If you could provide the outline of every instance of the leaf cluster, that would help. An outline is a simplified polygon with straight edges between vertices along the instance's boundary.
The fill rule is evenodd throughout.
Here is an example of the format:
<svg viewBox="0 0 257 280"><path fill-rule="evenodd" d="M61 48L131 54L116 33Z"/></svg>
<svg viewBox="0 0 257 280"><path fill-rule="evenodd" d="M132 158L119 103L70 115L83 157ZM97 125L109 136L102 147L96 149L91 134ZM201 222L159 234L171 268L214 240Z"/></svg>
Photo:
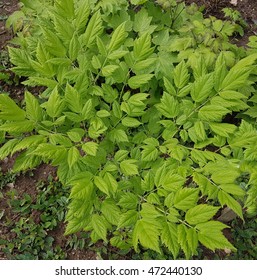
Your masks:
<svg viewBox="0 0 257 280"><path fill-rule="evenodd" d="M0 95L0 131L10 138L0 149L0 159L20 151L14 167L15 171L31 169L44 162L57 166L59 181L71 187L68 209L66 235L82 230L89 231L92 241L103 240L123 250L151 249L161 254L166 247L175 259L182 250L187 259L196 254L200 243L213 251L217 249L237 249L222 235L222 230L228 227L215 219L215 215L225 205L231 208L243 221L245 215L255 216L257 212L256 194L257 190L256 153L257 134L256 125L256 52L248 52L229 43L229 38L236 30L235 23L218 20L213 17L205 19L195 6L187 7L180 1L169 7L153 1L119 1L114 0L60 1L49 4L42 15L26 1L22 1L39 16L32 18L34 24L29 35L20 33L15 41L20 48L9 47L9 52L15 74L27 77L24 84L30 86L41 85L47 88L39 98L26 91L23 107L19 107L11 98L4 94ZM240 181L245 173L248 177L246 182Z"/></svg>

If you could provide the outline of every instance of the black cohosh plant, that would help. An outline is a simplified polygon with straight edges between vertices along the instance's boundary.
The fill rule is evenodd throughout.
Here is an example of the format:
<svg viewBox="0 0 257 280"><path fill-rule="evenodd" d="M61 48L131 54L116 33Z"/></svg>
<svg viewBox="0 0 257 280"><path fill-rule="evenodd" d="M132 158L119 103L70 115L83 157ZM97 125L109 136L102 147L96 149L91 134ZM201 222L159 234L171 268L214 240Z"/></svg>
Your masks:
<svg viewBox="0 0 257 280"><path fill-rule="evenodd" d="M205 19L195 6L187 7L180 1L142 1L93 0L37 1L37 7L24 0L23 10L29 19L29 28L24 26L26 32L21 31L13 42L18 46L8 48L15 74L28 78L23 84L31 86L42 85L47 88L39 98L26 91L23 107L19 107L7 94L0 94L0 129L8 138L0 150L0 159L20 151L13 171L32 169L44 162L57 166L59 180L70 187L70 200L68 208L66 235L82 230L89 231L93 243L100 239L124 250L152 249L160 254L165 246L175 259L182 250L187 259L196 254L200 243L211 250L220 249L237 250L225 237L221 231L229 226L216 220L215 216L224 205L228 206L243 220L245 215L254 216L257 212L256 195L257 191L256 146L257 140L256 117L250 109L256 102L256 51L251 53L230 43L229 38L237 29L236 23L218 20L213 17ZM246 173L248 180L241 185L240 178Z"/></svg>

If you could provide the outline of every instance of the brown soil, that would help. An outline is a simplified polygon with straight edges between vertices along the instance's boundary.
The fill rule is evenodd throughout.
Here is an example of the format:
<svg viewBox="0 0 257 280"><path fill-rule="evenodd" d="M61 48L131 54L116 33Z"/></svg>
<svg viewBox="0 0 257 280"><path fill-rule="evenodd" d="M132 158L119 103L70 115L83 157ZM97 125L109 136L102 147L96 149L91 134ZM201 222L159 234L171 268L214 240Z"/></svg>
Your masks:
<svg viewBox="0 0 257 280"><path fill-rule="evenodd" d="M6 30L5 27L5 22L8 16L9 15L13 13L14 11L18 10L18 1L16 0L9 0L7 1L0 1L0 50L1 50L5 47L7 42L12 38L12 34L11 31Z"/></svg>

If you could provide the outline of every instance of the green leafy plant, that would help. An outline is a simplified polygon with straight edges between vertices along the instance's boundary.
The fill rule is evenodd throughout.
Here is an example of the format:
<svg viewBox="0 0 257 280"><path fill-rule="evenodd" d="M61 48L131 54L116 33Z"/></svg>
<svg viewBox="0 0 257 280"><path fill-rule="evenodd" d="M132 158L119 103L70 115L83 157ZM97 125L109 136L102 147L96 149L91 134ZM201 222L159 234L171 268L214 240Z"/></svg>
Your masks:
<svg viewBox="0 0 257 280"><path fill-rule="evenodd" d="M256 145L257 141L256 118L251 111L252 102L256 99L256 51L248 56L246 51L229 43L229 37L237 30L234 23L218 20L213 17L205 19L195 6L186 8L184 3L164 1L173 5L156 4L152 1L93 1L58 1L50 2L41 16L34 7L33 23L29 34L20 33L14 42L19 48L10 47L9 52L15 73L29 78L23 84L31 86L42 85L47 88L41 97L35 97L27 90L23 107L17 106L13 100L4 94L0 95L0 117L4 123L0 128L10 138L0 149L0 159L21 151L14 166L14 172L30 169L44 162L57 166L59 179L63 185L70 186L70 200L66 217L67 222L66 235L82 230L89 231L93 243L101 240L123 250L140 250L151 249L161 255L167 249L175 259L182 250L187 259L196 254L200 243L210 249L236 249L221 233L228 226L214 219L219 210L227 204L243 221L245 215L253 216L257 213L256 190ZM240 179L247 172L248 180L242 185ZM28 1L22 1L26 6Z"/></svg>

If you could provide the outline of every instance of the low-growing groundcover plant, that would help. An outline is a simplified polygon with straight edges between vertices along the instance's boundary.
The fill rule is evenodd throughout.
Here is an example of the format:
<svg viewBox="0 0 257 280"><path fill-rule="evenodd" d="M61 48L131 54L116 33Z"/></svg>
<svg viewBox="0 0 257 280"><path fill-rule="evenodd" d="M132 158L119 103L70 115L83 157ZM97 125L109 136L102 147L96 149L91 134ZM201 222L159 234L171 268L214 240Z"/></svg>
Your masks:
<svg viewBox="0 0 257 280"><path fill-rule="evenodd" d="M221 208L226 206L232 209L240 219L256 216L257 210L257 170L256 89L257 73L256 69L257 53L254 47L249 51L229 43L229 37L242 29L234 21L222 21L212 17L205 19L195 6L185 7L183 1L105 0L23 1L22 12L17 15L23 24L13 42L17 46L8 48L15 74L28 78L22 83L29 86L45 86L45 91L37 97L26 91L23 105L18 106L5 92L0 95L0 128L3 144L0 150L0 160L19 151L13 170L17 172L34 168L43 162L57 166L59 181L70 188L66 235L82 230L88 231L93 242L100 240L126 251L151 249L161 254L168 250L176 259L182 251L187 259L195 255L200 244L212 250L221 249L237 250L225 237L221 231L229 226L216 220L216 216ZM17 19L14 15L9 24L15 26Z"/></svg>

